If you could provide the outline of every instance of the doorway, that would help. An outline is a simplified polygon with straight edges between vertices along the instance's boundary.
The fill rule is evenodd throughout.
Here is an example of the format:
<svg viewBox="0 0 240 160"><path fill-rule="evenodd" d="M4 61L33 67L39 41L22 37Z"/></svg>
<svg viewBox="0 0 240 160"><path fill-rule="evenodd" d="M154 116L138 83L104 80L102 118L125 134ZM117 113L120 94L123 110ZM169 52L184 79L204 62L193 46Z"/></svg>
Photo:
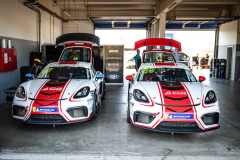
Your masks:
<svg viewBox="0 0 240 160"><path fill-rule="evenodd" d="M231 79L231 75L232 63L232 53L233 47L228 47L227 50L227 56L226 71L226 79Z"/></svg>

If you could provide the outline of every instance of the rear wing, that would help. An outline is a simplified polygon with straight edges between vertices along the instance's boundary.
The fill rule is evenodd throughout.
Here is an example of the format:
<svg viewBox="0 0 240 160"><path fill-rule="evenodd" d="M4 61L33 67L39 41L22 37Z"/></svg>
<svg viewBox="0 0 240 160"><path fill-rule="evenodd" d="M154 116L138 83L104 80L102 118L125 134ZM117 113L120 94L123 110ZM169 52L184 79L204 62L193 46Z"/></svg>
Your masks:
<svg viewBox="0 0 240 160"><path fill-rule="evenodd" d="M97 44L99 47L100 43L100 40L98 36L92 34L86 33L67 33L69 34L64 34L56 38L56 45L61 44L59 43L70 42L74 41L87 42L91 42Z"/></svg>
<svg viewBox="0 0 240 160"><path fill-rule="evenodd" d="M135 43L135 50L136 50L141 47L146 46L169 46L174 47L181 51L181 43L175 40L164 38L150 38L146 39L143 39L136 42Z"/></svg>

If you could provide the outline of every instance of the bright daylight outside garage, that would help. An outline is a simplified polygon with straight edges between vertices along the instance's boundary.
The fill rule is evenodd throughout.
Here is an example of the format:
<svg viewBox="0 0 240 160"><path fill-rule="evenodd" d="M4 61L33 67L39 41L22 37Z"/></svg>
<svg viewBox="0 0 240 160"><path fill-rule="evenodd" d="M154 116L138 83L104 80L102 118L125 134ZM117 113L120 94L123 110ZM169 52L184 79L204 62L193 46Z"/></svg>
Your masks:
<svg viewBox="0 0 240 160"><path fill-rule="evenodd" d="M238 160L240 156L240 110L239 106L240 84L240 2L235 0L96 0L0 0L0 159L150 159L234 159Z"/></svg>

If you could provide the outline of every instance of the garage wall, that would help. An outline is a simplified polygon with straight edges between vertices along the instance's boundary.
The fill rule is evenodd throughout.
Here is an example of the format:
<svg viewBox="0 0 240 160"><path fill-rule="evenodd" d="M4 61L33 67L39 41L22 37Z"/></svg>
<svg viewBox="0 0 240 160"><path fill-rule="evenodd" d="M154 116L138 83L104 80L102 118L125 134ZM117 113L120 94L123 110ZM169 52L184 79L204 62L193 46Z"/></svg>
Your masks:
<svg viewBox="0 0 240 160"><path fill-rule="evenodd" d="M227 59L227 48L229 47L233 47L232 52L232 59L231 78L229 79L233 80L237 80L238 76L239 75L235 73L236 66L240 63L239 61L236 61L236 52L238 47L240 52L240 46L238 45L237 44L237 39L238 35L237 32L238 24L238 20L236 20L234 21L220 25L219 32L219 36L218 53L218 58L223 59ZM234 73L236 74L233 74Z"/></svg>
<svg viewBox="0 0 240 160"><path fill-rule="evenodd" d="M23 5L22 2L24 1L16 0L3 0L2 2L1 0L0 11L0 36L15 37L13 38L29 40L33 41L37 41L37 32L36 27L37 29L37 23L36 18L37 20L37 14Z"/></svg>
<svg viewBox="0 0 240 160"><path fill-rule="evenodd" d="M38 50L38 30L37 13L23 5L24 0L2 0L0 3L0 39L4 38L13 40L12 44L16 48L17 52L17 63L18 69L16 70L4 72L0 72L0 104L4 102L4 89L6 89L15 86L17 87L20 83L20 66L29 66L29 56L31 51ZM62 22L56 18L54 18L54 24L53 21L53 17L44 11L41 11L42 31L42 38L45 43L55 43L55 39L52 39L62 34ZM52 18L50 21L50 17Z"/></svg>
<svg viewBox="0 0 240 160"><path fill-rule="evenodd" d="M62 35L62 21L53 16L46 12L42 11L41 13L41 17L42 23L41 21L42 31L42 42L46 44L52 43L50 44L55 44L55 41L58 36Z"/></svg>
<svg viewBox="0 0 240 160"><path fill-rule="evenodd" d="M92 23L88 20L82 20L77 22L79 22L79 23L78 25L75 21L63 22L63 34L70 33L89 33L94 34L94 27Z"/></svg>

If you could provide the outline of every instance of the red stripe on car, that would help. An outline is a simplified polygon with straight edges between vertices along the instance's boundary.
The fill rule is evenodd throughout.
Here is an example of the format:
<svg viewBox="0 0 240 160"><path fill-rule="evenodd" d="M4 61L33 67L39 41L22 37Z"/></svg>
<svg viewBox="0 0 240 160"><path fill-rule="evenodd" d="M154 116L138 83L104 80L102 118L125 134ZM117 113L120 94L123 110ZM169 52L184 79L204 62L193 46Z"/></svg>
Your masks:
<svg viewBox="0 0 240 160"><path fill-rule="evenodd" d="M28 113L25 118L24 120L25 122L26 118L27 120L30 115L32 109L32 105L34 101L35 100L32 100L30 104L29 110ZM33 99L34 99L35 99L38 94L44 85L49 81L51 80L49 79L47 80L40 86Z"/></svg>
<svg viewBox="0 0 240 160"><path fill-rule="evenodd" d="M58 65L77 65L78 62L59 62Z"/></svg>
<svg viewBox="0 0 240 160"><path fill-rule="evenodd" d="M156 67L157 66L175 66L175 64L173 63L154 63Z"/></svg>

